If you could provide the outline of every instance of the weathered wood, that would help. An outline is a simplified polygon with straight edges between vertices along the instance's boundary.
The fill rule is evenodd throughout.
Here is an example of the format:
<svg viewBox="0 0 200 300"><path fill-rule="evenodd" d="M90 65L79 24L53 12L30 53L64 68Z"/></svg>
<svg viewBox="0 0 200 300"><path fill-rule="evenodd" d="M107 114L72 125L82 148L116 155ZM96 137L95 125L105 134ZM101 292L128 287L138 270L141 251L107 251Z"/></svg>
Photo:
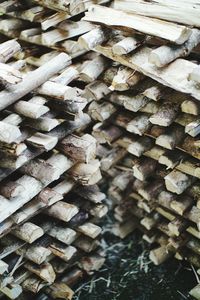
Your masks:
<svg viewBox="0 0 200 300"><path fill-rule="evenodd" d="M179 46L173 46L164 45L152 51L149 57L149 61L154 64L158 67L163 67L176 59L180 57L184 57L188 56L193 49L194 48L199 44L200 40L200 31L196 29L193 29L191 34L189 38L183 45Z"/></svg>
<svg viewBox="0 0 200 300"><path fill-rule="evenodd" d="M58 148L60 150L65 154L72 159L77 162L83 162L87 163L91 160L95 159L96 153L96 142L95 138L88 134L86 134L82 136L81 137L73 135L69 135L59 143Z"/></svg>
<svg viewBox="0 0 200 300"><path fill-rule="evenodd" d="M200 27L200 23L198 18L199 14L199 3L194 0L190 1L189 3L183 0L174 2L170 0L161 0L151 1L153 0L147 2L143 0L114 0L114 8L124 10L129 12L156 18L185 24L190 26L192 25L196 27Z"/></svg>
<svg viewBox="0 0 200 300"><path fill-rule="evenodd" d="M167 190L168 190L177 194L182 194L191 184L193 180L192 177L189 176L176 170L173 170L172 172L168 174L165 178L165 183Z"/></svg>
<svg viewBox="0 0 200 300"><path fill-rule="evenodd" d="M26 75L21 82L17 84L13 87L9 87L9 90L1 91L0 96L1 101L0 110L1 110L12 104L22 97L27 94L31 91L35 89L50 78L55 74L66 67L71 63L70 58L67 54L63 53L62 53L57 56L45 64L34 71Z"/></svg>
<svg viewBox="0 0 200 300"><path fill-rule="evenodd" d="M100 23L104 24L108 26L113 26L126 28L135 30L151 35L160 37L169 40L178 44L181 44L188 40L191 34L191 30L187 27L159 20L133 14L129 14L125 12L115 10L111 8L107 8L95 5L91 6L83 19L83 20Z"/></svg>
<svg viewBox="0 0 200 300"><path fill-rule="evenodd" d="M13 234L19 238L31 244L32 243L44 234L44 232L41 227L38 226L30 222L28 222L21 225L12 231Z"/></svg>

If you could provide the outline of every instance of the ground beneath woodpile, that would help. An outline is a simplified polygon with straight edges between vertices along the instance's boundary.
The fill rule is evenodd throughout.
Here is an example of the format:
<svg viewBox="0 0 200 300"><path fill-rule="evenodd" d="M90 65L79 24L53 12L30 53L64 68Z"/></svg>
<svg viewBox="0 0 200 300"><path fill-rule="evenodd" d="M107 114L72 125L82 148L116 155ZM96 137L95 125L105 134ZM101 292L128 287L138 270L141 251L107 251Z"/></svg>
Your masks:
<svg viewBox="0 0 200 300"><path fill-rule="evenodd" d="M104 232L103 246L107 251L107 259L105 264L101 271L91 279L77 287L74 300L130 300L172 300L192 299L188 294L189 290L194 287L197 283L195 272L190 265L182 264L173 259L160 266L155 266L149 261L148 252L144 243L141 239L139 232L134 233L122 242L119 238L114 237L110 232L109 227Z"/></svg>

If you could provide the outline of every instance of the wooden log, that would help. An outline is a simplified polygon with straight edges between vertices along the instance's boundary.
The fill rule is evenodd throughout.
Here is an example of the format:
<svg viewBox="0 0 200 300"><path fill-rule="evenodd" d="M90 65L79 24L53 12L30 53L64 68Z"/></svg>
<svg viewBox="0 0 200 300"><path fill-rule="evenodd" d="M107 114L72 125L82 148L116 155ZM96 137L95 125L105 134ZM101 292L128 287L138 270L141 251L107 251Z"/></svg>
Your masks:
<svg viewBox="0 0 200 300"><path fill-rule="evenodd" d="M24 280L22 284L23 290L31 292L35 294L37 294L40 290L46 286L47 286L47 282L43 282L45 281L33 275L29 277L25 280Z"/></svg>
<svg viewBox="0 0 200 300"><path fill-rule="evenodd" d="M18 183L13 181L9 181L8 183L0 187L0 191L1 195L2 195L6 198L12 198L20 196L25 190L23 186Z"/></svg>
<svg viewBox="0 0 200 300"><path fill-rule="evenodd" d="M74 243L75 246L80 249L87 253L89 253L95 250L97 250L95 249L99 246L99 242L98 240L94 240L84 235L85 236L80 236Z"/></svg>
<svg viewBox="0 0 200 300"><path fill-rule="evenodd" d="M191 30L187 27L159 20L133 14L129 14L125 12L115 10L111 8L107 8L96 5L91 6L83 19L87 21L100 23L109 26L115 27L119 27L124 29L126 28L139 31L147 34L163 38L177 44L182 44L187 41L191 34Z"/></svg>
<svg viewBox="0 0 200 300"><path fill-rule="evenodd" d="M97 81L92 82L85 86L85 88L83 96L90 102L93 100L99 100L103 98L111 92L111 91L105 83L99 80L95 80Z"/></svg>
<svg viewBox="0 0 200 300"><path fill-rule="evenodd" d="M93 119L97 121L102 122L111 117L111 115L115 113L117 109L116 108L114 105L108 102L96 103L98 102L94 101L89 105L88 110L88 112L92 119Z"/></svg>
<svg viewBox="0 0 200 300"><path fill-rule="evenodd" d="M77 162L83 162L87 163L91 160L95 159L96 151L96 142L95 138L88 134L86 134L82 136L81 137L73 135L69 135L59 143L58 148L60 150L65 154L72 159Z"/></svg>
<svg viewBox="0 0 200 300"><path fill-rule="evenodd" d="M145 152L151 149L153 145L153 141L148 137L142 137L138 140L133 142L128 146L127 151L132 154L138 157L142 156L144 152Z"/></svg>
<svg viewBox="0 0 200 300"><path fill-rule="evenodd" d="M171 151L169 151L160 156L158 162L161 164L165 165L168 168L166 169L171 169L176 168L179 164L180 163L185 159L185 154L181 152ZM178 168L179 171L182 171L181 168ZM186 172L187 174L189 173L187 172Z"/></svg>
<svg viewBox="0 0 200 300"><path fill-rule="evenodd" d="M88 50L92 50L94 48L98 45L101 44L107 40L110 37L106 35L106 31L99 27L96 28L85 34L80 37L79 37L78 41L80 44L81 45Z"/></svg>
<svg viewBox="0 0 200 300"><path fill-rule="evenodd" d="M150 119L149 119L152 124L154 124L167 127L168 126L172 124L172 123L175 119L179 111L179 105L176 103L167 102L163 103L157 113L150 117Z"/></svg>
<svg viewBox="0 0 200 300"><path fill-rule="evenodd" d="M120 55L127 54L131 52L141 45L143 42L143 40L133 36L134 37L127 37L123 39L117 43L112 46L112 50L114 54Z"/></svg>
<svg viewBox="0 0 200 300"><path fill-rule="evenodd" d="M153 183L150 182L148 185L138 189L138 193L145 199L148 201L149 201L154 198L158 196L157 195L163 190L163 181L158 179Z"/></svg>
<svg viewBox="0 0 200 300"><path fill-rule="evenodd" d="M17 53L20 52L21 48L20 44L15 40L10 40L5 42L0 45L0 61L3 63L7 62L7 61Z"/></svg>
<svg viewBox="0 0 200 300"><path fill-rule="evenodd" d="M87 164L83 163L79 163L72 167L69 172L71 174L75 181L77 181L84 185L92 185L97 183L101 178L101 173L99 169L100 165L100 162L97 160L92 160L91 162Z"/></svg>
<svg viewBox="0 0 200 300"><path fill-rule="evenodd" d="M195 115L199 115L200 113L200 107L199 103L193 100L194 99L188 99L190 100L186 100L182 102L181 107L181 111L185 113Z"/></svg>
<svg viewBox="0 0 200 300"><path fill-rule="evenodd" d="M44 230L47 231L48 235L49 235L54 238L55 238L59 241L63 242L64 244L69 245L74 242L77 237L77 233L73 229L59 225L54 224L53 228L51 222L46 222L48 223L42 223L41 225Z"/></svg>
<svg viewBox="0 0 200 300"><path fill-rule="evenodd" d="M17 250L16 253L23 256L27 259L39 265L45 262L50 255L51 253L50 249L45 248L44 246L36 245L32 245L31 247L27 246L26 248L26 246Z"/></svg>
<svg viewBox="0 0 200 300"><path fill-rule="evenodd" d="M36 133L27 139L27 142L33 146L38 147L45 150L46 151L48 151L54 148L57 143L58 139L56 136L49 136L45 134L41 133L37 132L39 133Z"/></svg>
<svg viewBox="0 0 200 300"><path fill-rule="evenodd" d="M136 116L134 119L127 124L127 131L131 132L132 133L137 134L141 136L150 128L151 124L147 115L143 114Z"/></svg>
<svg viewBox="0 0 200 300"><path fill-rule="evenodd" d="M2 91L0 94L0 98L2 99L0 107L0 110L2 110L8 106L12 104L22 97L27 94L31 91L35 89L50 78L55 74L61 70L69 65L71 61L70 60L69 56L66 54L62 53L57 56L45 64L29 74L26 75L21 82L17 84L13 87L9 87L9 90ZM6 98L6 101L2 100Z"/></svg>
<svg viewBox="0 0 200 300"><path fill-rule="evenodd" d="M44 232L41 227L38 226L30 222L27 222L14 229L12 232L14 235L30 244L32 243L44 234Z"/></svg>
<svg viewBox="0 0 200 300"><path fill-rule="evenodd" d="M165 89L166 89L163 85L159 85L161 84L155 82L153 85L154 86L149 87L142 92L142 94L148 98L153 100L155 101L159 101L160 99L163 95Z"/></svg>
<svg viewBox="0 0 200 300"><path fill-rule="evenodd" d="M98 226L92 223L88 222L86 223L82 224L84 225L79 226L77 230L83 234L85 234L85 235L90 237L90 238L94 239L101 233L102 229Z"/></svg>
<svg viewBox="0 0 200 300"><path fill-rule="evenodd" d="M185 230L188 226L188 222L180 218L175 218L175 219L171 221L168 225L168 227L170 231L173 236L180 236L181 233L185 231Z"/></svg>
<svg viewBox="0 0 200 300"><path fill-rule="evenodd" d="M143 181L152 174L155 170L157 166L157 162L155 160L148 158L142 159L139 163L134 165L133 168L133 173L134 177L135 177L140 180Z"/></svg>
<svg viewBox="0 0 200 300"><path fill-rule="evenodd" d="M91 275L95 272L93 271L98 271L103 265L105 261L105 258L98 254L91 254L90 256L86 256L81 258L79 265L82 269L86 271L86 273Z"/></svg>
<svg viewBox="0 0 200 300"><path fill-rule="evenodd" d="M171 254L170 252L167 252L167 250L165 246L162 246L158 248L150 251L150 255L149 256L150 259L155 265L159 265L164 262L168 259L170 258Z"/></svg>
<svg viewBox="0 0 200 300"><path fill-rule="evenodd" d="M112 83L110 87L111 90L124 91L128 90L133 87L140 81L145 77L140 73L129 68L122 66L118 69L118 70L117 74L114 77L112 81Z"/></svg>
<svg viewBox="0 0 200 300"><path fill-rule="evenodd" d="M92 82L97 79L100 74L105 70L108 65L108 62L106 58L100 55L98 56L92 60L83 64L83 67L79 75L80 79L86 82Z"/></svg>
<svg viewBox="0 0 200 300"><path fill-rule="evenodd" d="M156 17L154 18L162 19L174 22L182 23L188 25L198 27L200 26L200 23L198 18L199 12L199 6L197 2L193 0L189 3L183 0L176 2L168 0L161 0L151 1L147 2L143 0L114 0L114 8L124 10L128 12L134 13L151 17Z"/></svg>
<svg viewBox="0 0 200 300"><path fill-rule="evenodd" d="M11 287L4 287L0 288L1 292L5 295L10 299L17 299L20 295L22 293L22 289L20 285L18 284L11 283L10 286Z"/></svg>
<svg viewBox="0 0 200 300"><path fill-rule="evenodd" d="M193 29L191 34L189 38L183 45L179 46L164 45L153 50L152 51L149 57L149 59L150 63L155 64L158 68L163 67L176 59L175 58L188 56L193 49L199 44L200 40L200 31L196 29Z"/></svg>
<svg viewBox="0 0 200 300"><path fill-rule="evenodd" d="M0 140L1 142L10 143L14 142L21 136L21 132L19 128L17 126L11 125L5 122L1 121L0 122Z"/></svg>
<svg viewBox="0 0 200 300"><path fill-rule="evenodd" d="M59 201L46 210L45 209L45 213L56 218L65 222L69 222L72 218L74 216L78 213L79 210L75 205L71 204L61 201Z"/></svg>
<svg viewBox="0 0 200 300"><path fill-rule="evenodd" d="M188 196L183 196L185 197L178 198L171 201L170 205L171 209L172 209L178 214L182 216L191 206L192 208L193 200L192 198Z"/></svg>
<svg viewBox="0 0 200 300"><path fill-rule="evenodd" d="M182 194L191 184L193 182L192 177L189 176L176 170L173 170L172 172L168 174L165 178L165 183L167 190L168 190L174 193L178 194Z"/></svg>
<svg viewBox="0 0 200 300"><path fill-rule="evenodd" d="M122 239L123 239L131 233L136 229L136 222L132 220L127 220L127 221L121 224L118 223L114 225L113 229L112 230L113 234L121 238Z"/></svg>
<svg viewBox="0 0 200 300"><path fill-rule="evenodd" d="M30 118L37 119L49 111L49 108L46 106L42 105L21 100L22 101L18 101L14 106L14 110L21 115Z"/></svg>
<svg viewBox="0 0 200 300"><path fill-rule="evenodd" d="M63 243L57 242L52 242L50 246L48 247L52 253L56 256L57 256L66 262L67 262L76 254L77 250L74 246L68 246L61 244Z"/></svg>
<svg viewBox="0 0 200 300"><path fill-rule="evenodd" d="M60 299L71 300L74 294L74 291L66 284L61 282L55 282L55 283L45 289L45 292L49 295L54 299Z"/></svg>
<svg viewBox="0 0 200 300"><path fill-rule="evenodd" d="M24 266L25 266L26 270L27 269L32 273L36 275L42 279L46 282L50 283L51 284L55 281L56 275L51 264L49 263L44 263L40 265L36 265L30 262L26 262Z"/></svg>
<svg viewBox="0 0 200 300"><path fill-rule="evenodd" d="M181 126L175 125L170 127L162 134L156 138L156 144L161 146L164 148L172 150L177 146L180 144L183 139L184 135L184 130Z"/></svg>
<svg viewBox="0 0 200 300"><path fill-rule="evenodd" d="M106 128L105 129L102 123L98 123L93 126L93 128L92 135L94 136L98 143L102 144L106 143L110 144L120 137L122 135L122 131L117 127L112 125Z"/></svg>

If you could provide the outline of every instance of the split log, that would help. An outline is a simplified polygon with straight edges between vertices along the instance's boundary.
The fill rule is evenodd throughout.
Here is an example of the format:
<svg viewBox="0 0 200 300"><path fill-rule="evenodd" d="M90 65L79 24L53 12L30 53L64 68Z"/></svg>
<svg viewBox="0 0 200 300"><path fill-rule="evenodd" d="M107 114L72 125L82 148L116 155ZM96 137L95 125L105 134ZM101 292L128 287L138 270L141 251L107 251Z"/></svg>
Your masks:
<svg viewBox="0 0 200 300"><path fill-rule="evenodd" d="M127 131L132 133L137 134L141 136L149 129L151 125L148 116L144 114L143 114L136 116L134 119L127 124Z"/></svg>
<svg viewBox="0 0 200 300"><path fill-rule="evenodd" d="M173 170L172 172L168 174L165 178L165 183L167 190L168 190L177 194L181 194L190 186L193 181L191 177L185 174L180 172L181 171Z"/></svg>
<svg viewBox="0 0 200 300"><path fill-rule="evenodd" d="M95 138L88 134L86 134L82 136L81 137L73 135L69 135L59 143L58 148L60 150L65 154L72 159L77 162L83 162L87 163L92 160L95 159L96 151L96 142Z"/></svg>
<svg viewBox="0 0 200 300"><path fill-rule="evenodd" d="M199 115L200 113L200 107L199 103L191 99L192 100L188 99L190 100L186 100L182 102L181 107L182 112L189 114L195 115Z"/></svg>
<svg viewBox="0 0 200 300"><path fill-rule="evenodd" d="M90 222L86 223L85 223L77 228L77 230L83 234L85 234L85 235L90 237L90 238L94 239L101 233L102 229L98 226L92 223L88 223Z"/></svg>
<svg viewBox="0 0 200 300"><path fill-rule="evenodd" d="M81 36L78 41L82 46L88 50L92 50L94 48L98 45L101 44L106 41L109 37L108 35L107 37L106 31L99 27L98 27Z"/></svg>
<svg viewBox="0 0 200 300"><path fill-rule="evenodd" d="M86 61L83 65L83 67L79 75L80 79L86 82L92 82L97 79L100 74L105 70L108 65L108 62L106 58L100 55L88 62Z"/></svg>
<svg viewBox="0 0 200 300"><path fill-rule="evenodd" d="M112 114L114 114L116 111L117 110L115 106L108 102L105 102L99 103L95 101L94 101L89 105L88 110L88 112L92 119L96 120L97 121L101 122L105 121L105 120L110 118Z"/></svg>
<svg viewBox="0 0 200 300"><path fill-rule="evenodd" d="M183 139L184 135L184 130L181 126L175 125L174 126L167 128L166 132L163 134L162 134L156 138L156 144L161 146L167 149L173 150L176 147L180 144Z"/></svg>
<svg viewBox="0 0 200 300"><path fill-rule="evenodd" d="M61 244L63 243L56 242L52 242L49 247L50 251L56 256L57 256L66 262L67 262L76 254L77 250L74 246L68 246Z"/></svg>
<svg viewBox="0 0 200 300"><path fill-rule="evenodd" d="M45 150L46 151L48 151L54 148L57 143L58 139L56 136L51 136L41 133L37 132L39 133L35 133L34 135L27 139L27 143L31 144L33 146L38 147Z"/></svg>
<svg viewBox="0 0 200 300"><path fill-rule="evenodd" d="M199 27L200 23L198 18L199 14L199 6L197 1L193 0L189 3L183 0L176 2L169 0L161 0L151 1L153 0L147 2L143 0L114 0L114 8L124 10L128 12L134 13L147 16L174 22L182 23L191 26Z"/></svg>
<svg viewBox="0 0 200 300"><path fill-rule="evenodd" d="M0 61L3 63L7 62L8 60L21 50L21 47L19 43L15 40L10 40L5 42L0 45Z"/></svg>
<svg viewBox="0 0 200 300"><path fill-rule="evenodd" d="M0 110L2 110L8 106L12 104L22 97L27 94L31 91L35 89L50 78L55 74L64 68L68 66L71 62L69 57L67 54L61 53L50 61L45 64L34 71L25 76L21 82L17 84L13 87L9 87L9 90L2 91L0 94L0 99L2 99L0 107Z"/></svg>
<svg viewBox="0 0 200 300"><path fill-rule="evenodd" d="M152 19L148 17L141 16L133 14L129 14L125 12L115 10L111 8L102 7L97 5L93 5L95 6L91 6L83 19L84 20L92 22L101 23L105 25L115 27L119 27L125 29L125 28L135 30L151 35L163 38L171 41L178 44L182 44L187 41L191 34L191 30L185 26L179 25L164 21L161 21L157 19Z"/></svg>
<svg viewBox="0 0 200 300"><path fill-rule="evenodd" d="M143 40L136 37L128 37L126 38L125 38L119 42L112 46L112 50L114 54L120 55L127 54L134 50L138 47L143 43Z"/></svg>
<svg viewBox="0 0 200 300"><path fill-rule="evenodd" d="M134 177L135 177L140 180L143 181L148 177L155 171L157 164L158 163L154 160L149 158L145 158L137 164L136 163L133 167L133 173Z"/></svg>
<svg viewBox="0 0 200 300"><path fill-rule="evenodd" d="M79 210L75 205L71 204L61 201L59 201L46 210L45 209L45 213L49 215L65 222L69 222L73 217L74 216L78 213Z"/></svg>
<svg viewBox="0 0 200 300"><path fill-rule="evenodd" d="M176 46L164 45L153 50L152 51L149 57L149 59L150 63L155 64L158 68L163 67L176 59L176 58L188 56L193 49L194 48L200 43L200 31L196 29L192 29L192 33L189 38L184 44L180 46Z"/></svg>
<svg viewBox="0 0 200 300"><path fill-rule="evenodd" d="M127 149L128 152L138 157L142 156L144 152L148 151L149 150L153 147L153 140L148 137L141 137L140 139L134 142L130 143L130 144Z"/></svg>
<svg viewBox="0 0 200 300"><path fill-rule="evenodd" d="M157 113L150 117L150 119L149 119L152 124L154 124L167 127L168 126L172 124L172 123L175 119L179 111L179 105L176 103L167 102L163 103Z"/></svg>
<svg viewBox="0 0 200 300"><path fill-rule="evenodd" d="M51 264L49 263L44 263L40 265L36 265L30 262L26 262L24 266L25 266L25 268L42 279L46 282L47 282L51 284L55 281L56 275Z"/></svg>
<svg viewBox="0 0 200 300"><path fill-rule="evenodd" d="M99 100L103 98L111 92L111 91L105 83L99 80L95 80L97 81L92 82L87 85L86 86L84 91L83 96L84 97L90 102L93 100Z"/></svg>
<svg viewBox="0 0 200 300"><path fill-rule="evenodd" d="M118 69L118 70L117 74L113 77L112 83L110 87L111 90L124 91L128 90L131 88L132 88L140 81L145 77L140 73L129 68L122 66Z"/></svg>
<svg viewBox="0 0 200 300"><path fill-rule="evenodd" d="M159 265L167 260L172 254L169 252L167 250L165 246L162 246L158 248L150 251L150 255L149 257L151 261L154 261L152 262L156 265Z"/></svg>
<svg viewBox="0 0 200 300"><path fill-rule="evenodd" d="M21 225L12 231L13 234L19 238L31 244L32 243L44 234L44 232L41 227L38 226L30 222L28 222Z"/></svg>

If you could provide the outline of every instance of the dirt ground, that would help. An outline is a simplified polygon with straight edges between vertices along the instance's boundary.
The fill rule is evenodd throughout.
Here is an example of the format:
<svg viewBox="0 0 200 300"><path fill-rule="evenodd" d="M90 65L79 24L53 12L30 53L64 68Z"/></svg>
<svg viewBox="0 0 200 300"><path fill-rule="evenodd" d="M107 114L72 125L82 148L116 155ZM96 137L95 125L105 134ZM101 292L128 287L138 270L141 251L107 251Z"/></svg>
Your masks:
<svg viewBox="0 0 200 300"><path fill-rule="evenodd" d="M149 261L148 250L143 250L147 247L141 239L139 232L134 233L122 242L121 240L110 234L109 230L104 233L103 244L104 248L107 249L107 258L106 263L100 272L91 279L77 287L76 292L75 300L149 300L174 300L193 299L188 295L189 290L197 284L195 274L190 265L182 264L174 259L168 261L160 266L155 266Z"/></svg>

